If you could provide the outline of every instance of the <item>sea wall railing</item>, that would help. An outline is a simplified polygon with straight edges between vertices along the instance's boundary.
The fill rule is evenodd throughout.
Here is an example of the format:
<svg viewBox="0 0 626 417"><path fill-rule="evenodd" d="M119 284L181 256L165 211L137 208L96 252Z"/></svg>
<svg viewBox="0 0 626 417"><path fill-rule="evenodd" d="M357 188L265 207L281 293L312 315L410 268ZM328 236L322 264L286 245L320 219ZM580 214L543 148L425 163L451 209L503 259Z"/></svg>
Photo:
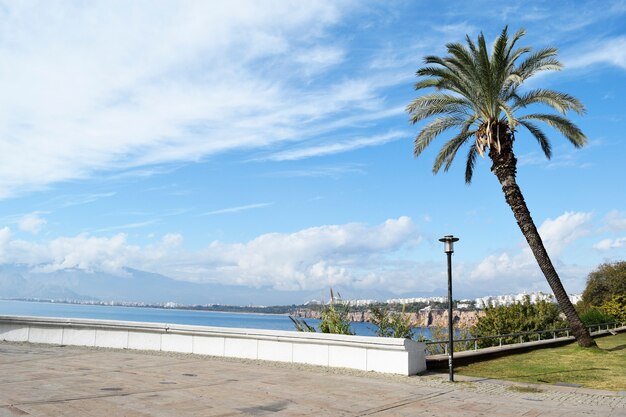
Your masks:
<svg viewBox="0 0 626 417"><path fill-rule="evenodd" d="M454 339L454 350L457 351L477 350L485 347L500 346L533 341L538 341L550 339L556 339L560 337L569 337L571 333L571 328L561 328L539 331L523 332L498 335ZM448 348L448 340L438 340L436 341L426 341L426 355L447 354ZM626 322L611 322L607 323L594 324L587 326L590 333L594 335L625 326Z"/></svg>

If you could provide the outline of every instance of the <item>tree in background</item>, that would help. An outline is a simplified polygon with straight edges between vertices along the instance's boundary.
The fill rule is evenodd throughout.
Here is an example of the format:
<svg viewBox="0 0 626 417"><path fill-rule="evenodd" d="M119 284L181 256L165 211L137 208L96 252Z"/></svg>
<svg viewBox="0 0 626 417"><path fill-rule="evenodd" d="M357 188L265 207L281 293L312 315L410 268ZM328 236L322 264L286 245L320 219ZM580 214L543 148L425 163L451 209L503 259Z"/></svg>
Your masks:
<svg viewBox="0 0 626 417"><path fill-rule="evenodd" d="M426 65L417 71L418 77L425 77L416 83L415 90L433 88L437 91L417 97L406 107L414 124L433 116L438 116L423 127L415 139L414 156L419 156L435 138L451 128L456 130L454 136L443 145L435 160L432 172L436 173L442 168L447 172L461 147L468 145L465 173L466 184L471 182L477 155L483 156L487 154L492 163L491 169L500 183L506 200L539 266L550 286L579 344L584 347L597 346L579 317L566 292L547 252L516 180L517 162L514 150L517 129L522 126L536 139L548 160L552 154L551 145L546 135L535 122L542 122L557 130L576 148L583 146L587 140L582 131L569 119L559 114L531 112L520 116L520 111L530 106L545 105L563 114L570 110L580 114L584 113L584 105L569 94L547 89L521 90L521 86L540 71L559 70L562 66L556 57L556 48L545 48L532 53L530 47L516 47L517 42L526 32L520 29L510 40L506 26L489 52L483 34L479 34L477 44L466 35L466 45L452 42L446 45L448 55L444 57L428 56L423 59Z"/></svg>
<svg viewBox="0 0 626 417"><path fill-rule="evenodd" d="M601 307L602 311L609 316L622 323L626 323L626 295L614 295L611 300L605 301Z"/></svg>
<svg viewBox="0 0 626 417"><path fill-rule="evenodd" d="M622 322L626 322L626 261L618 261L618 262L602 264L588 275L586 287L583 293L582 299L577 306L581 314L582 320L588 325L604 324L617 321Z"/></svg>
<svg viewBox="0 0 626 417"><path fill-rule="evenodd" d="M588 307L592 306L599 307L606 302L610 300L615 296L622 295L626 295L626 261L620 261L618 262L602 264L588 275L586 287L582 296L582 301L583 305Z"/></svg>

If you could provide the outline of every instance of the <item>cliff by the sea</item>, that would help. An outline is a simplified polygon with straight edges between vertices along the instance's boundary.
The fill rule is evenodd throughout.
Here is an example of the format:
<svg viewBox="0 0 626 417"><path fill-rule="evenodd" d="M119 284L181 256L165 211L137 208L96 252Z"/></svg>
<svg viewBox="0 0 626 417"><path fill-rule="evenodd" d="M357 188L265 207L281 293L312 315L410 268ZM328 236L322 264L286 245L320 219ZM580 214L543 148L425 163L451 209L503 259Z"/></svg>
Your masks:
<svg viewBox="0 0 626 417"><path fill-rule="evenodd" d="M433 309L412 313L405 313L410 316L412 325L418 327L446 327L448 324L448 310L444 309ZM459 310L455 309L453 312L453 322L458 328L465 329L472 327L476 322L480 316L484 315L483 310ZM357 322L372 322L372 315L370 311L364 311L362 312L353 312L349 313L349 320ZM309 318L320 319L320 311L309 309L298 309L293 315L304 318Z"/></svg>

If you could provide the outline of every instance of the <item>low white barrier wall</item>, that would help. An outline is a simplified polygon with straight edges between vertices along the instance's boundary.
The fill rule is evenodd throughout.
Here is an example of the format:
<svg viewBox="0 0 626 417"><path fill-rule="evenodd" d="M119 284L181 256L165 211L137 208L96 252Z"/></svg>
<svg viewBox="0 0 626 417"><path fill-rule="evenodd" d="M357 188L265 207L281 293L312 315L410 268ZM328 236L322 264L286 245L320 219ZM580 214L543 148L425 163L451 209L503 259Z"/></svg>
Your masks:
<svg viewBox="0 0 626 417"><path fill-rule="evenodd" d="M176 352L308 364L332 367L338 367L406 375L413 375L426 370L425 344L407 339L386 338L265 330L195 326L153 323L78 319L0 316L0 340L7 341L147 350Z"/></svg>

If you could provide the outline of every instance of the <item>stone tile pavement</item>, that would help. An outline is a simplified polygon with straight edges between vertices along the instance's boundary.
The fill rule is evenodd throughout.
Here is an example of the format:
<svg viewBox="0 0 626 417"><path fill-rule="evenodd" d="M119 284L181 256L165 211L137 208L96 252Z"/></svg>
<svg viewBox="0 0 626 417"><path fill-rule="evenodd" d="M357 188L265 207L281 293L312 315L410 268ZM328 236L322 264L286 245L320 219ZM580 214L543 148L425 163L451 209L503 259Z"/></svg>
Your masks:
<svg viewBox="0 0 626 417"><path fill-rule="evenodd" d="M125 416L129 417L162 416L386 416L580 416L626 417L626 392L597 391L579 388L523 385L499 381L464 378L453 384L446 382L447 375L406 377L296 365L189 355L0 342L0 416Z"/></svg>

